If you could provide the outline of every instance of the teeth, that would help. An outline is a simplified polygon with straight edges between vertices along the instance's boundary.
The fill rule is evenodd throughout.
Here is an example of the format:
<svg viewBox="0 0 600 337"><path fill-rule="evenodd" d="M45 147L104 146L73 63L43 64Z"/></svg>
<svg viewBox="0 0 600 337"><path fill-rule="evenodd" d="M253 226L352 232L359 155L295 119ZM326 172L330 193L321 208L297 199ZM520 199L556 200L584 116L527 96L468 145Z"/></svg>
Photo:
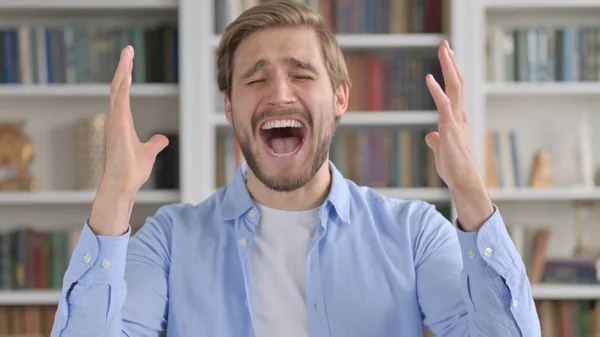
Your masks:
<svg viewBox="0 0 600 337"><path fill-rule="evenodd" d="M304 126L300 121L291 119L289 120L272 120L267 122L262 125L262 129L267 129L280 128L287 127L300 128L304 127Z"/></svg>

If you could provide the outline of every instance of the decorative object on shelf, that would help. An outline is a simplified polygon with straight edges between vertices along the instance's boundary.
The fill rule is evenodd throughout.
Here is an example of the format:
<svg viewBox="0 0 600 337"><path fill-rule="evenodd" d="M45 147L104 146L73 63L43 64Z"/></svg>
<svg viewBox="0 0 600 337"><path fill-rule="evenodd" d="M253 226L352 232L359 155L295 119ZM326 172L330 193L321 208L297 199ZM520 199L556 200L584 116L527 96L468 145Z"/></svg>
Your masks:
<svg viewBox="0 0 600 337"><path fill-rule="evenodd" d="M29 138L24 134L23 129L24 122L13 122L11 123L0 123L0 167L8 166L16 171L15 177L10 177L4 180L0 180L0 191L30 191L37 190L39 186L38 182L34 178L29 168L34 156L34 149L33 144Z"/></svg>
<svg viewBox="0 0 600 337"><path fill-rule="evenodd" d="M580 258L590 258L597 259L599 255L597 240L597 232L593 217L594 209L595 209L593 201L588 201L585 200L581 201L574 201L574 227L576 240L573 255Z"/></svg>
<svg viewBox="0 0 600 337"><path fill-rule="evenodd" d="M531 187L536 188L547 188L551 187L552 183L551 178L552 180L551 172L549 156L546 150L541 149L536 152L534 159L531 174Z"/></svg>
<svg viewBox="0 0 600 337"><path fill-rule="evenodd" d="M105 132L106 114L98 114L92 117L79 120L76 129L76 136L77 152L76 156L77 174L77 189L82 190L94 189L98 187L104 171L105 165L105 153L106 141Z"/></svg>

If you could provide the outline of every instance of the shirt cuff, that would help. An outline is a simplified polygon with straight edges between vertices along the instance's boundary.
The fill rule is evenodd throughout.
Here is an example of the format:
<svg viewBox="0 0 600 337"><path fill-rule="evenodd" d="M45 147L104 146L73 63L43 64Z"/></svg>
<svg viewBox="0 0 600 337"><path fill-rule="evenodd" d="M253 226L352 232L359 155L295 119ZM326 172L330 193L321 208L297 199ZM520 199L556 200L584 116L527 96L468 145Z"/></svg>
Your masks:
<svg viewBox="0 0 600 337"><path fill-rule="evenodd" d="M509 271L519 265L516 261L520 261L520 256L516 249L503 221L497 206L494 204L494 212L478 231L472 232L464 232L457 223L457 231L462 253L464 266L465 270L473 270L488 265L499 275L506 276Z"/></svg>
<svg viewBox="0 0 600 337"><path fill-rule="evenodd" d="M89 283L106 283L125 278L124 277L127 249L131 230L130 225L126 233L120 236L98 236L93 233L86 220L72 255L66 277L69 283L84 280Z"/></svg>

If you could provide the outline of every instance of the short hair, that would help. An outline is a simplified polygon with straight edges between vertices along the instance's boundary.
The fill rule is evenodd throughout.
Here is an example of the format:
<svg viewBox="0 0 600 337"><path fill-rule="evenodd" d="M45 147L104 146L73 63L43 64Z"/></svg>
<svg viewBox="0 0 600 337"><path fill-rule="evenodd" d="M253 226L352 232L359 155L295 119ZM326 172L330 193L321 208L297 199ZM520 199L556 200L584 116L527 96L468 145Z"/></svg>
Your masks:
<svg viewBox="0 0 600 337"><path fill-rule="evenodd" d="M345 83L351 88L351 83L343 54L333 33L329 28L322 16L305 4L290 0L282 0L266 2L252 7L245 11L226 27L217 50L217 79L219 90L231 97L231 90L234 54L237 48L244 38L253 33L263 29L281 27L308 27L314 29L320 42L326 69L330 78L332 87L335 91L339 85Z"/></svg>

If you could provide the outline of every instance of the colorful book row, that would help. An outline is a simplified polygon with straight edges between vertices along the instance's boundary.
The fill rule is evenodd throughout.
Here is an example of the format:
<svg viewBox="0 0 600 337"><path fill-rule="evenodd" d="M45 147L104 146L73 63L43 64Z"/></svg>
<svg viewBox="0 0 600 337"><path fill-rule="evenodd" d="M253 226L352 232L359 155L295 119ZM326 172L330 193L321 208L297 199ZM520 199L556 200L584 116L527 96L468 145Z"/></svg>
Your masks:
<svg viewBox="0 0 600 337"><path fill-rule="evenodd" d="M0 233L0 291L11 289L21 290L26 289L61 289L63 278L82 228L77 228L47 231L25 228L20 228L15 230Z"/></svg>
<svg viewBox="0 0 600 337"><path fill-rule="evenodd" d="M345 58L352 85L349 101L348 111L374 111L391 110L395 111L414 110L434 110L436 107L425 80L427 74L432 74L444 89L444 82L439 61L435 55L397 52L364 53L356 52L346 52Z"/></svg>
<svg viewBox="0 0 600 337"><path fill-rule="evenodd" d="M443 25L443 16L445 1L439 0L399 0L377 1L353 0L296 0L310 6L321 14L331 29L337 34L394 34L417 33L441 33ZM261 3L268 2L273 0L215 0L215 33L222 33L225 27L245 10Z"/></svg>
<svg viewBox="0 0 600 337"><path fill-rule="evenodd" d="M600 81L600 28L567 26L565 27L528 27L516 28L494 27L488 30L488 68L488 82L549 82L553 81L566 82L589 81Z"/></svg>
<svg viewBox="0 0 600 337"><path fill-rule="evenodd" d="M121 50L129 44L135 48L135 59L132 77L133 83L178 83L178 27L165 24L152 26L135 26L122 28L76 22L59 26L27 25L12 27L3 27L0 31L0 83L42 84L63 83L75 84L84 83L109 83L119 62Z"/></svg>
<svg viewBox="0 0 600 337"><path fill-rule="evenodd" d="M56 305L46 305L42 306L20 306L0 307L0 337L45 337L50 336L54 322L55 314L57 309Z"/></svg>
<svg viewBox="0 0 600 337"><path fill-rule="evenodd" d="M597 337L600 333L600 309L599 302L594 300L581 300L577 301L561 300L536 300L536 307L540 321L543 336L558 337Z"/></svg>
<svg viewBox="0 0 600 337"><path fill-rule="evenodd" d="M441 33L443 24L442 20L443 6L446 1L440 0L400 0L378 1L350 0L318 0L318 9L333 31L339 34L395 34L418 33Z"/></svg>

